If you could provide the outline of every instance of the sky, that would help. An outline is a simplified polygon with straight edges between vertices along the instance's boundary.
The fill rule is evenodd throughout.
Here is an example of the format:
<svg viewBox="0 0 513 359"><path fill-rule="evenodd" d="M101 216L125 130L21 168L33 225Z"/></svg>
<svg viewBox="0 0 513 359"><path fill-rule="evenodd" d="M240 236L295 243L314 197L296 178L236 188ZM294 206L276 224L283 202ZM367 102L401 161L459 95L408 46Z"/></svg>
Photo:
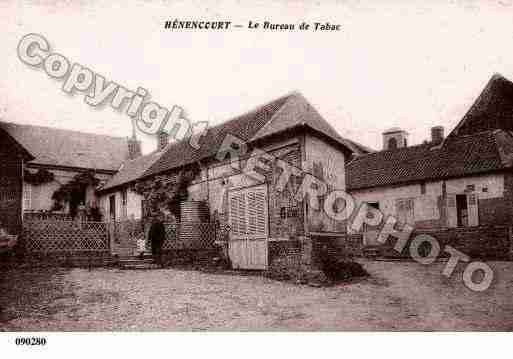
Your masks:
<svg viewBox="0 0 513 359"><path fill-rule="evenodd" d="M142 87L148 90L152 100L170 109L175 105L182 107L191 121L209 121L213 126L293 91L298 91L344 136L375 149L382 149L382 131L396 126L410 132L410 145L428 139L431 126L442 125L449 132L458 122L495 72L513 80L513 0L487 1L250 1L54 1L0 1L0 43L2 47L0 58L0 118L5 121L49 126L119 136L130 136L131 122L128 116L109 107L97 109L85 103L83 94L66 95L62 90L62 81L51 78L41 69L34 69L19 60L16 49L21 38L28 33L41 33L49 42L52 50L131 90ZM341 25L341 32L249 30L245 26L249 21L278 23L325 22ZM245 27L226 31L164 30L164 21L175 20L221 20L241 24ZM155 148L154 138L142 136L144 153Z"/></svg>

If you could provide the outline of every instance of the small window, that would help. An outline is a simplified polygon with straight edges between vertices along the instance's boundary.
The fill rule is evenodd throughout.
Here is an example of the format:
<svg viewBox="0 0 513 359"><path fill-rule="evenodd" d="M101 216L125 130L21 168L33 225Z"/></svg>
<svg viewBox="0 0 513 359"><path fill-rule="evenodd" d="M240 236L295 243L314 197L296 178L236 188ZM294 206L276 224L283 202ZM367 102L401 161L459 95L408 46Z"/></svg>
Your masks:
<svg viewBox="0 0 513 359"><path fill-rule="evenodd" d="M469 192L475 191L475 185L473 184L468 185L466 187L466 191Z"/></svg>
<svg viewBox="0 0 513 359"><path fill-rule="evenodd" d="M422 182L420 186L421 193L422 195L426 194L426 183L424 182Z"/></svg>
<svg viewBox="0 0 513 359"><path fill-rule="evenodd" d="M287 217L287 211L286 207L281 207L280 212L280 218L282 219L286 219Z"/></svg>
<svg viewBox="0 0 513 359"><path fill-rule="evenodd" d="M488 192L488 188L487 187L483 187L482 190L482 192Z"/></svg>
<svg viewBox="0 0 513 359"><path fill-rule="evenodd" d="M379 210L379 202L367 202L367 204L368 206Z"/></svg>

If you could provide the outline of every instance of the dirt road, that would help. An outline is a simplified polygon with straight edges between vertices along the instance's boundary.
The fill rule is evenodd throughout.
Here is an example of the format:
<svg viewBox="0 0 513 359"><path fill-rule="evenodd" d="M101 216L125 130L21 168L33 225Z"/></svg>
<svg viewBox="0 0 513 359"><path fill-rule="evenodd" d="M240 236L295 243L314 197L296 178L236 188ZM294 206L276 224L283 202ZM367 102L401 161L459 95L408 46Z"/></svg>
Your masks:
<svg viewBox="0 0 513 359"><path fill-rule="evenodd" d="M364 262L365 268L371 273L371 277L354 282L326 288L316 288L275 281L260 276L204 273L191 270L168 269L139 271L110 269L30 270L0 273L0 329L6 330L273 330L513 330L513 262L491 262L496 274L496 280L489 290L481 293L472 292L463 285L460 271L448 279L441 275L445 262L427 266L409 262Z"/></svg>

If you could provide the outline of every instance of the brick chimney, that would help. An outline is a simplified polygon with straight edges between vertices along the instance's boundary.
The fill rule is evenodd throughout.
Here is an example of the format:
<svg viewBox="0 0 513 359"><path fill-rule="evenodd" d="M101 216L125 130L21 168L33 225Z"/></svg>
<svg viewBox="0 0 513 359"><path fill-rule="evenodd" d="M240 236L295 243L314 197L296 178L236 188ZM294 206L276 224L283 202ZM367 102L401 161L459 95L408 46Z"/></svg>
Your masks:
<svg viewBox="0 0 513 359"><path fill-rule="evenodd" d="M444 139L444 127L442 126L436 126L431 128L431 142L436 145L442 143L442 142Z"/></svg>
<svg viewBox="0 0 513 359"><path fill-rule="evenodd" d="M405 131L397 127L393 127L383 132L383 150L394 150L400 148L407 147L408 143L407 141L409 134Z"/></svg>
<svg viewBox="0 0 513 359"><path fill-rule="evenodd" d="M131 161L132 160L142 155L141 145L141 142L136 139L138 138L132 137L127 139L128 147L128 157Z"/></svg>
<svg viewBox="0 0 513 359"><path fill-rule="evenodd" d="M162 151L169 143L169 135L165 130L161 130L158 134L157 143L157 149L158 151Z"/></svg>

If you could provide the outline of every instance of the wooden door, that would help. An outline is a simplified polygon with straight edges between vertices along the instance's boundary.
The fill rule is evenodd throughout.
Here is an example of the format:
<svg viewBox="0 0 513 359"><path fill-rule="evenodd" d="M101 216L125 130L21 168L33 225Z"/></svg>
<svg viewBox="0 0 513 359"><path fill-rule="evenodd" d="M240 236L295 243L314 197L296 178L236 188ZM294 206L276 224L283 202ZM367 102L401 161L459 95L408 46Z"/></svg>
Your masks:
<svg viewBox="0 0 513 359"><path fill-rule="evenodd" d="M233 268L244 269L267 269L268 263L268 213L267 190L266 184L228 192L229 194L229 219L230 229L229 254Z"/></svg>
<svg viewBox="0 0 513 359"><path fill-rule="evenodd" d="M467 199L468 221L468 225L471 226L478 226L479 224L478 207L478 198L477 194L473 193L467 195Z"/></svg>

